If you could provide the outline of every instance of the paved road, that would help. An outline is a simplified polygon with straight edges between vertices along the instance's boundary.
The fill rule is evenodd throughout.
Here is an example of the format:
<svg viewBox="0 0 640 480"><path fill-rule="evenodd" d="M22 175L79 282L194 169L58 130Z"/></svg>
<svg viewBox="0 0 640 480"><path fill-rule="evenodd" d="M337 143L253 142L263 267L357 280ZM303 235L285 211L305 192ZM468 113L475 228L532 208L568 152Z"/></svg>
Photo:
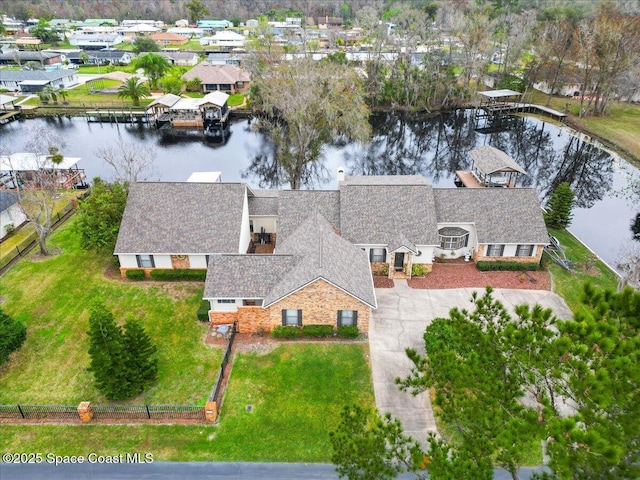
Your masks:
<svg viewBox="0 0 640 480"><path fill-rule="evenodd" d="M327 464L243 463L185 462L181 463L155 462L151 464L124 464L114 465L98 464L62 465L57 466L45 464L11 465L0 463L0 479L5 480L174 480L335 480L339 478L335 472L334 465ZM520 471L520 480L529 480L537 469L525 468ZM505 470L495 470L494 480L511 480L510 476ZM397 478L405 480L415 479L415 475L403 474Z"/></svg>
<svg viewBox="0 0 640 480"><path fill-rule="evenodd" d="M369 331L369 338L375 398L378 410L383 413L390 413L401 421L405 432L417 440L424 442L429 432L436 433L436 427L428 392L414 397L409 393L401 392L395 384L395 378L409 375L412 364L405 354L405 349L409 347L423 353L424 349L423 335L426 328L434 318L447 317L450 310L454 307L471 309L472 305L470 302L471 294L475 289L468 288L452 289L413 289L408 287L406 281L396 281L393 289L376 289L378 308L374 311ZM521 304L539 304L546 308L550 307L559 318L571 318L572 314L563 299L552 292L539 290L519 290L495 289L494 298L500 301L513 312L513 306Z"/></svg>

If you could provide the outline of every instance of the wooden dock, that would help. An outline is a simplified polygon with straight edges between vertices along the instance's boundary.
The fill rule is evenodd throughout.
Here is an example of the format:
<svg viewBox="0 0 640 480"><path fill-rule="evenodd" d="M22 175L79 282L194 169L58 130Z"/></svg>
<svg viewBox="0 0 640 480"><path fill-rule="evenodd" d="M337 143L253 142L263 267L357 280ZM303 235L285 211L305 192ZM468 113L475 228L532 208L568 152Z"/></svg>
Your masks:
<svg viewBox="0 0 640 480"><path fill-rule="evenodd" d="M568 116L567 114L550 108L545 106L534 104L518 102L505 102L503 103L496 103L488 105L483 105L481 108L490 116L501 113L539 113L548 115L554 118L562 119Z"/></svg>
<svg viewBox="0 0 640 480"><path fill-rule="evenodd" d="M7 111L0 115L0 125L3 125L7 123L11 122L20 118L22 113L20 109L15 110Z"/></svg>
<svg viewBox="0 0 640 480"><path fill-rule="evenodd" d="M149 120L147 113L143 110L129 110L107 109L98 109L86 111L85 116L88 122L101 123L147 123Z"/></svg>

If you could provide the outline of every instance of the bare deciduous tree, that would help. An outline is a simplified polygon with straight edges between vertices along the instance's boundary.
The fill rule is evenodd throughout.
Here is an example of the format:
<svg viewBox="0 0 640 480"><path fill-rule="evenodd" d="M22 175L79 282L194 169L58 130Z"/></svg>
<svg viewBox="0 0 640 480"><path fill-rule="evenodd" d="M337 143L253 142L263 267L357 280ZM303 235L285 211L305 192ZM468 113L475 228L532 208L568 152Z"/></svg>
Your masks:
<svg viewBox="0 0 640 480"><path fill-rule="evenodd" d="M16 178L16 189L14 193L16 201L26 217L28 222L32 224L36 233L40 254L45 255L51 254L46 243L52 231L52 222L55 203L59 196L59 191L61 186L59 182L60 176L56 168L65 158L60 152L65 146L64 140L55 132L45 127L30 128L29 136L30 140L26 145L28 155L25 162L29 164L28 171L23 172L21 178ZM18 165L11 165L11 169L18 169ZM24 171L27 167L21 167Z"/></svg>
<svg viewBox="0 0 640 480"><path fill-rule="evenodd" d="M153 162L156 155L155 149L150 146L125 141L121 139L116 143L97 150L96 155L111 167L114 171L115 179L130 183L134 183L140 181L148 180L153 172Z"/></svg>
<svg viewBox="0 0 640 480"><path fill-rule="evenodd" d="M627 242L620 250L616 266L621 273L621 277L618 284L618 290L622 290L625 286L629 286L640 291L640 244L636 242Z"/></svg>

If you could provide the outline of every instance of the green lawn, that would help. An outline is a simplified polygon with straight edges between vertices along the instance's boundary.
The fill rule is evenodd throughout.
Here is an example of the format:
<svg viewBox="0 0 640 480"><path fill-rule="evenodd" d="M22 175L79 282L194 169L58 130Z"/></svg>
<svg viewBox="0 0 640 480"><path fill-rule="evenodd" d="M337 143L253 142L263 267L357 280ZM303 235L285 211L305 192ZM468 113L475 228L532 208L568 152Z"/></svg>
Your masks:
<svg viewBox="0 0 640 480"><path fill-rule="evenodd" d="M565 230L559 230L549 229L549 233L558 239L565 252L566 257L574 263L575 273L570 273L555 263L551 263L549 269L553 279L554 291L563 297L570 308L575 313L584 308L579 301L582 291L582 286L587 280L597 287L616 289L618 282L618 276L601 262L597 261L593 270L588 272L584 271L585 259L590 253L575 237ZM545 262L551 261L545 253Z"/></svg>
<svg viewBox="0 0 640 480"><path fill-rule="evenodd" d="M328 435L338 424L340 411L345 404L354 403L368 407L374 403L366 345L361 343L344 344L328 343L314 344L293 343L283 345L266 355L238 354L235 360L219 423L215 426L201 425L110 425L53 426L49 425L2 426L3 434L0 443L3 451L48 451L54 444L56 455L85 455L89 452L97 452L104 455L135 451L152 453L155 460L184 461L241 461L329 462L331 452ZM247 412L247 405L253 405L252 413Z"/></svg>
<svg viewBox="0 0 640 480"><path fill-rule="evenodd" d="M207 327L195 320L202 293L202 285L195 283L131 283L105 278L105 271L114 259L80 250L78 234L72 228L73 218L53 234L49 245L62 250L62 254L43 260L33 261L28 257L20 261L3 276L0 287L4 311L26 323L28 330L27 341L10 362L0 370L0 404L64 404L75 405L85 400L104 404L105 398L94 388L92 375L86 370L89 364L88 347L88 303L95 298L102 298L120 322L129 314L141 320L159 350L159 379L152 388L128 403L145 403L204 404L217 375L222 355L221 349L208 347L202 343Z"/></svg>

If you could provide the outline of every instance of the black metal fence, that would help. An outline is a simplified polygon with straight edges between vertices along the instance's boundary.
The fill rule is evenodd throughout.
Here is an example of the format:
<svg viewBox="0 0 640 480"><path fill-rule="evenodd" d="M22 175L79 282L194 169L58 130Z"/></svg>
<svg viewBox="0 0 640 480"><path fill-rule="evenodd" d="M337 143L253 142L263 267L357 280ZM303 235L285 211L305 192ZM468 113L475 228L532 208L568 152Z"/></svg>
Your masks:
<svg viewBox="0 0 640 480"><path fill-rule="evenodd" d="M204 407L199 406L179 405L92 405L93 414L93 418L97 420L205 420Z"/></svg>
<svg viewBox="0 0 640 480"><path fill-rule="evenodd" d="M29 420L33 419L54 420L78 420L78 406L54 405L0 405L0 419L14 419L19 420L24 419Z"/></svg>
<svg viewBox="0 0 640 480"><path fill-rule="evenodd" d="M210 394L208 400L211 401L216 401L220 406L222 398L222 390L224 377L224 373L229 361L236 332L236 323L233 323L232 329L228 344L226 349L216 381Z"/></svg>
<svg viewBox="0 0 640 480"><path fill-rule="evenodd" d="M94 420L125 420L129 421L150 420L182 420L205 421L205 411L203 406L181 405L91 405ZM80 421L78 406L54 405L0 405L0 419L11 420L43 420L56 421L67 420Z"/></svg>

